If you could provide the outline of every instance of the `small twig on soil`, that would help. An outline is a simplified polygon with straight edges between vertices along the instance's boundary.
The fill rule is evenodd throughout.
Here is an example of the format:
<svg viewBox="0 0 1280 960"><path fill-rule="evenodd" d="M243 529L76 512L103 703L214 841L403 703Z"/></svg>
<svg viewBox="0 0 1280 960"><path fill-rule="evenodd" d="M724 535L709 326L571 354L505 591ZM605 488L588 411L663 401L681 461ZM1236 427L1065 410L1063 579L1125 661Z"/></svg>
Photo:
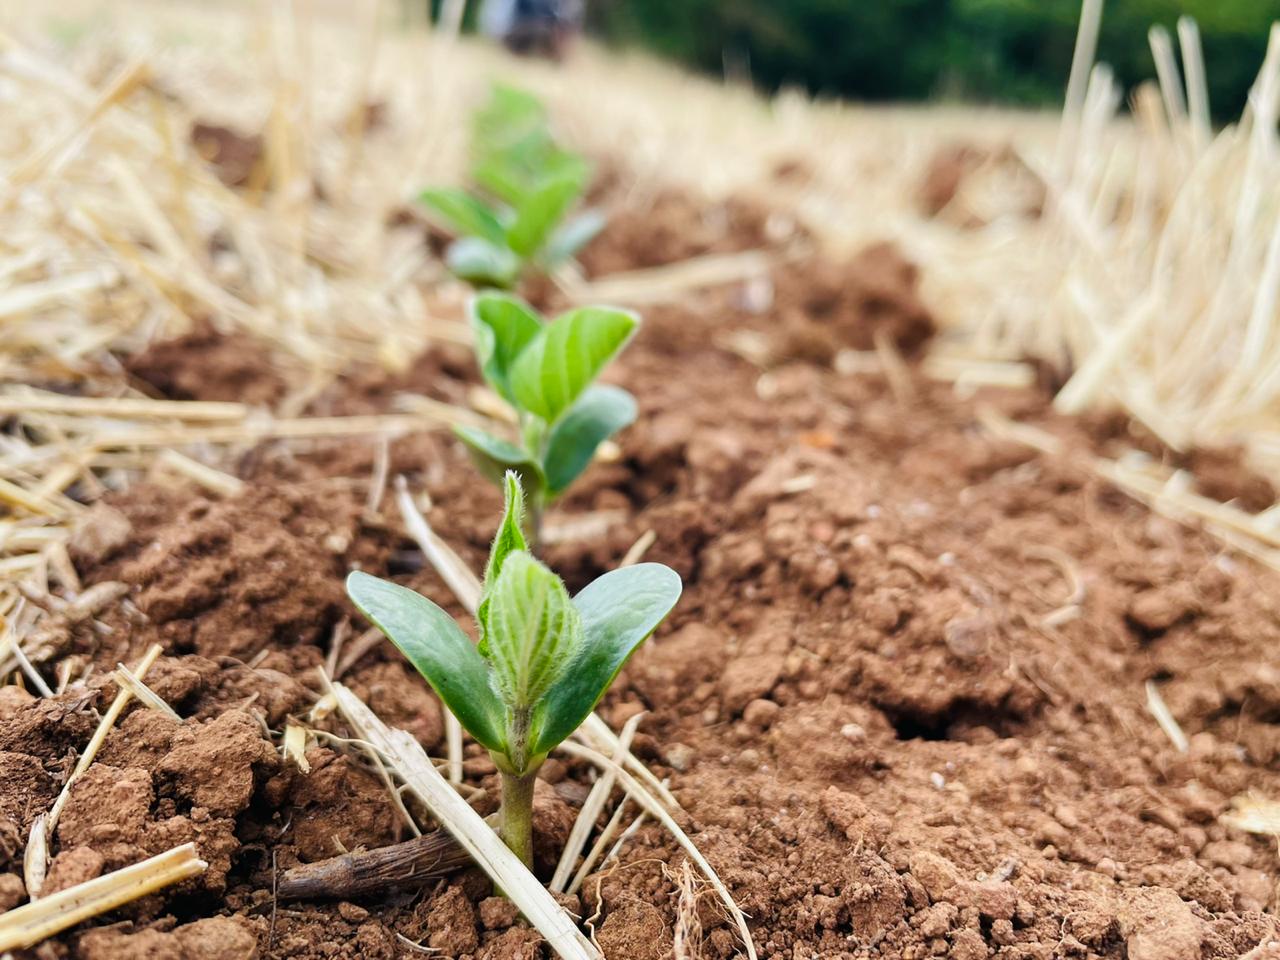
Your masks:
<svg viewBox="0 0 1280 960"><path fill-rule="evenodd" d="M582 726L576 733L579 738L606 756L611 755L619 750L618 737L598 715L593 712L584 722ZM673 811L681 811L679 803L663 781L659 780L634 754L627 750L624 754L622 765L643 782L653 794L659 798Z"/></svg>
<svg viewBox="0 0 1280 960"><path fill-rule="evenodd" d="M284 873L278 888L278 896L283 899L341 899L378 893L389 888L421 883L447 875L471 864L471 858L465 849L445 831L437 830L403 842L375 849L352 853L292 868Z"/></svg>
<svg viewBox="0 0 1280 960"><path fill-rule="evenodd" d="M197 857L195 843L187 843L141 862L71 887L0 915L0 951L28 948L57 933L90 918L140 898L172 884L203 873L209 864Z"/></svg>
<svg viewBox="0 0 1280 960"><path fill-rule="evenodd" d="M1185 734L1164 701L1155 683L1149 680L1146 683L1147 705L1150 712L1179 753L1187 753L1189 749L1189 744Z"/></svg>

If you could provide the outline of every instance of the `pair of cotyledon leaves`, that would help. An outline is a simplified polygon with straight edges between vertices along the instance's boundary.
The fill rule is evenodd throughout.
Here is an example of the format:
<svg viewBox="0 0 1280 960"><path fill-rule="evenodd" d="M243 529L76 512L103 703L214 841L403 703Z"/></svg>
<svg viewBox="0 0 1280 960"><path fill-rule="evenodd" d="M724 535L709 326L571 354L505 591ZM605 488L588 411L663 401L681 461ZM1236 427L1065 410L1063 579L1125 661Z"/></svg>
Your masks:
<svg viewBox="0 0 1280 960"><path fill-rule="evenodd" d="M497 482L506 470L517 470L532 495L554 499L585 469L601 442L636 419L636 403L629 393L619 387L595 384L594 380L631 337L640 322L633 313L605 307L576 308L545 324L533 309L515 296L492 292L476 296L470 309L477 358L487 383L518 410L538 418L546 427L537 449L529 449L473 428L459 427L455 433L468 445L482 470Z"/></svg>
<svg viewBox="0 0 1280 960"><path fill-rule="evenodd" d="M487 749L506 758L510 771L521 775L538 766L547 753L577 729L600 700L628 658L668 614L681 594L681 579L672 569L657 563L641 563L604 574L571 599L559 578L527 552L521 528L522 493L515 473L505 475L506 509L486 567L482 599L476 614L481 638L475 646L444 610L413 591L357 571L348 576L347 590L357 607L405 654L470 734ZM514 717L526 716L528 727L519 733L512 726Z"/></svg>

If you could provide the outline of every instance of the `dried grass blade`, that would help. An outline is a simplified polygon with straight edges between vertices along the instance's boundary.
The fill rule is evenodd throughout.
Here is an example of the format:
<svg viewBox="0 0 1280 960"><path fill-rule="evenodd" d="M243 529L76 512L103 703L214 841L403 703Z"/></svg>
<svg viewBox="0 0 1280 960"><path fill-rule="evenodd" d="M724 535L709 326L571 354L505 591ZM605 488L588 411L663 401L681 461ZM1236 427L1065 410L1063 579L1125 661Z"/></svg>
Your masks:
<svg viewBox="0 0 1280 960"><path fill-rule="evenodd" d="M570 879L576 859L588 840L597 818L603 810L616 782L616 777L611 770L604 772L592 787L572 828L549 886L554 891L563 893L566 884ZM612 757L619 763L628 751L638 725L644 714L638 713L626 722L619 737L619 746Z"/></svg>
<svg viewBox="0 0 1280 960"><path fill-rule="evenodd" d="M28 948L57 933L88 919L176 883L204 872L209 864L197 857L195 843L186 843L141 862L71 887L50 896L14 909L0 916L0 951Z"/></svg>
<svg viewBox="0 0 1280 960"><path fill-rule="evenodd" d="M757 953L745 916L714 869L663 805L623 768L603 754L575 742L565 741L556 748L592 763L602 770L613 770L618 780L631 798L647 813L659 821L672 835L709 881L735 921L749 960L756 960Z"/></svg>

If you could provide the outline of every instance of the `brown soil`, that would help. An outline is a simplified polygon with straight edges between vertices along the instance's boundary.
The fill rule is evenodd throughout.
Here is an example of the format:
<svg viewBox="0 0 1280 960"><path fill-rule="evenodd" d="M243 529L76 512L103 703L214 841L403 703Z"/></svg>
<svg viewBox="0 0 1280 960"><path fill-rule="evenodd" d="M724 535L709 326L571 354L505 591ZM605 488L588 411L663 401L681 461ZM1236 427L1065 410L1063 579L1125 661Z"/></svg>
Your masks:
<svg viewBox="0 0 1280 960"><path fill-rule="evenodd" d="M748 912L761 957L1205 960L1238 957L1276 936L1276 846L1218 823L1231 798L1245 790L1280 795L1280 678L1275 661L1280 621L1275 577L1223 552L1213 539L1157 517L1086 472L1080 454L1112 441L1092 424L1054 419L1040 392L988 392L969 402L912 373L907 394L874 377L838 376L826 361L839 345L866 347L881 328L909 355L933 325L914 293L915 270L885 247L841 268L811 261L780 270L765 301L729 289L647 312L644 331L611 375L638 395L642 416L621 438L622 459L592 467L559 515L621 509L627 517L594 541L554 544L547 557L575 589L608 568L648 529L658 536L647 557L676 567L687 587L674 616L629 665L602 709L612 723L647 709L635 749L672 787L688 813L684 824ZM397 526L392 506L364 515L375 445L359 439L302 449L265 446L236 466L250 489L225 501L140 487L113 498L112 532L75 556L86 581L124 580L132 601L68 633L60 653L108 667L158 641L167 651L147 680L185 719L182 724L134 708L119 724L59 824L51 882L67 885L190 838L211 863L209 872L41 947L40 957L390 958L416 956L396 934L453 958L545 957L536 938L476 873L356 902L273 905L272 879L290 866L406 835L378 779L356 755L315 746L308 776L285 764L265 734L314 700L314 674L335 632L365 627L342 597L341 576L353 565L403 581L461 612ZM741 951L714 897L696 886L682 904L676 879L683 857L659 828L645 826L569 906L590 919L609 960L671 956L677 912L695 916L703 932L696 956L726 960ZM22 845L32 817L46 808L114 688L96 679L47 701L8 688L0 696L0 899L18 901ZM477 481L457 444L435 435L393 443L392 466L432 496L431 523L478 568L497 514L498 493ZM441 711L425 687L384 642L342 677L389 722L407 727L431 750L441 743ZM553 757L539 795L540 864L545 871L583 796L588 770ZM989 437L976 423L977 402L1055 430L1065 451L1052 459ZM449 348L424 356L394 385L459 398L471 372ZM326 412L385 408L393 383L368 373L342 382L316 405ZM1192 742L1185 756L1174 749L1146 711L1144 681L1155 681ZM773 345L767 373L724 346L724 334L745 328ZM169 348L165 368L174 381L198 385L207 350ZM643 265L619 226L594 267ZM472 747L466 767L474 783L493 788L493 765ZM246 365L238 389L254 396L274 374ZM685 253L735 245L712 235Z"/></svg>

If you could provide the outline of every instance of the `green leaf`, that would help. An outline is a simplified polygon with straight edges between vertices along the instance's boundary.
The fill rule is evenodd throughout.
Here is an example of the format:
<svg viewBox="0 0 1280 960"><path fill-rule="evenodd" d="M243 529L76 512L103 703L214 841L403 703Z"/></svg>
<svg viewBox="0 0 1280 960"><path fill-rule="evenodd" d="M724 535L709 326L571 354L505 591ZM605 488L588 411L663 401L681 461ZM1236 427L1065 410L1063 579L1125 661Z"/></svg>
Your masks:
<svg viewBox="0 0 1280 960"><path fill-rule="evenodd" d="M624 345L638 325L639 319L632 313L606 307L584 307L565 313L543 328L540 334L529 343L517 358L510 375L511 386L517 402L522 408L538 415L549 424L554 424Z"/></svg>
<svg viewBox="0 0 1280 960"><path fill-rule="evenodd" d="M549 493L557 495L567 488L587 466L599 445L606 439L635 420L637 411L635 400L627 391L615 386L593 385L585 390L574 404L551 430L543 460L543 467Z"/></svg>
<svg viewBox="0 0 1280 960"><path fill-rule="evenodd" d="M577 200L582 191L583 182L574 175L558 177L541 184L524 198L516 209L516 215L507 231L507 242L511 249L527 259L542 247L548 236Z"/></svg>
<svg viewBox="0 0 1280 960"><path fill-rule="evenodd" d="M507 471L503 479L504 491L504 515L493 543L484 573L484 583L492 583L500 574L504 560L509 554L528 550L522 531L524 500L518 474L514 471Z"/></svg>
<svg viewBox="0 0 1280 960"><path fill-rule="evenodd" d="M527 193L531 186L524 174L503 158L499 157L492 157L475 163L471 170L471 179L486 192L504 201L513 207L518 205Z"/></svg>
<svg viewBox="0 0 1280 960"><path fill-rule="evenodd" d="M531 745L532 756L544 755L575 731L595 707L635 649L653 632L678 601L682 588L678 573L659 563L643 563L609 572L585 587L572 601L582 617L583 648L570 670L563 674L547 693L535 714Z"/></svg>
<svg viewBox="0 0 1280 960"><path fill-rule="evenodd" d="M488 595L487 655L492 669L492 681L500 699L513 711L529 709L537 704L570 664L582 644L583 630L580 615L559 578L525 551L508 554Z"/></svg>
<svg viewBox="0 0 1280 960"><path fill-rule="evenodd" d="M503 484L505 474L509 471L515 471L520 477L522 487L532 494L543 489L545 482L540 465L522 449L514 444L471 427L459 425L454 427L454 433L467 447L473 461L482 474L496 484Z"/></svg>
<svg viewBox="0 0 1280 960"><path fill-rule="evenodd" d="M472 643L448 614L425 597L399 585L356 571L347 576L346 586L348 594L359 610L386 635L424 677L465 729L486 748L501 752L505 747L502 706L491 689L488 666Z"/></svg>
<svg viewBox="0 0 1280 960"><path fill-rule="evenodd" d="M501 572L504 560L511 553L528 550L522 530L524 500L518 476L515 471L507 471L503 479L505 495L503 518L491 547L483 578L484 590L476 612L476 618L481 628L481 636L478 648L482 656L488 656L488 646L487 642L489 593Z"/></svg>
<svg viewBox="0 0 1280 960"><path fill-rule="evenodd" d="M461 237L476 236L498 245L505 245L505 229L497 214L483 203L463 190L454 188L438 188L424 190L419 199L435 214L439 223Z"/></svg>
<svg viewBox="0 0 1280 960"><path fill-rule="evenodd" d="M509 371L517 356L542 328L542 322L537 312L521 299L513 295L495 292L485 292L474 298L470 308L471 323L475 338L475 351L484 376L489 385L509 402L516 403L509 382Z"/></svg>
<svg viewBox="0 0 1280 960"><path fill-rule="evenodd" d="M474 148L479 152L490 153L508 149L514 144L545 131L548 119L545 107L534 94L505 84L494 84L491 88L489 98L485 105L474 113L472 135Z"/></svg>
<svg viewBox="0 0 1280 960"><path fill-rule="evenodd" d="M559 228L552 236L541 255L541 260L545 267L551 268L571 259L584 247L599 234L607 222L603 213L594 209L589 209L571 219Z"/></svg>
<svg viewBox="0 0 1280 960"><path fill-rule="evenodd" d="M522 262L519 256L504 246L497 245L479 237L472 236L460 239L451 244L446 253L446 266L458 277L477 286L487 285L504 289L512 287L519 277L522 267Z"/></svg>

